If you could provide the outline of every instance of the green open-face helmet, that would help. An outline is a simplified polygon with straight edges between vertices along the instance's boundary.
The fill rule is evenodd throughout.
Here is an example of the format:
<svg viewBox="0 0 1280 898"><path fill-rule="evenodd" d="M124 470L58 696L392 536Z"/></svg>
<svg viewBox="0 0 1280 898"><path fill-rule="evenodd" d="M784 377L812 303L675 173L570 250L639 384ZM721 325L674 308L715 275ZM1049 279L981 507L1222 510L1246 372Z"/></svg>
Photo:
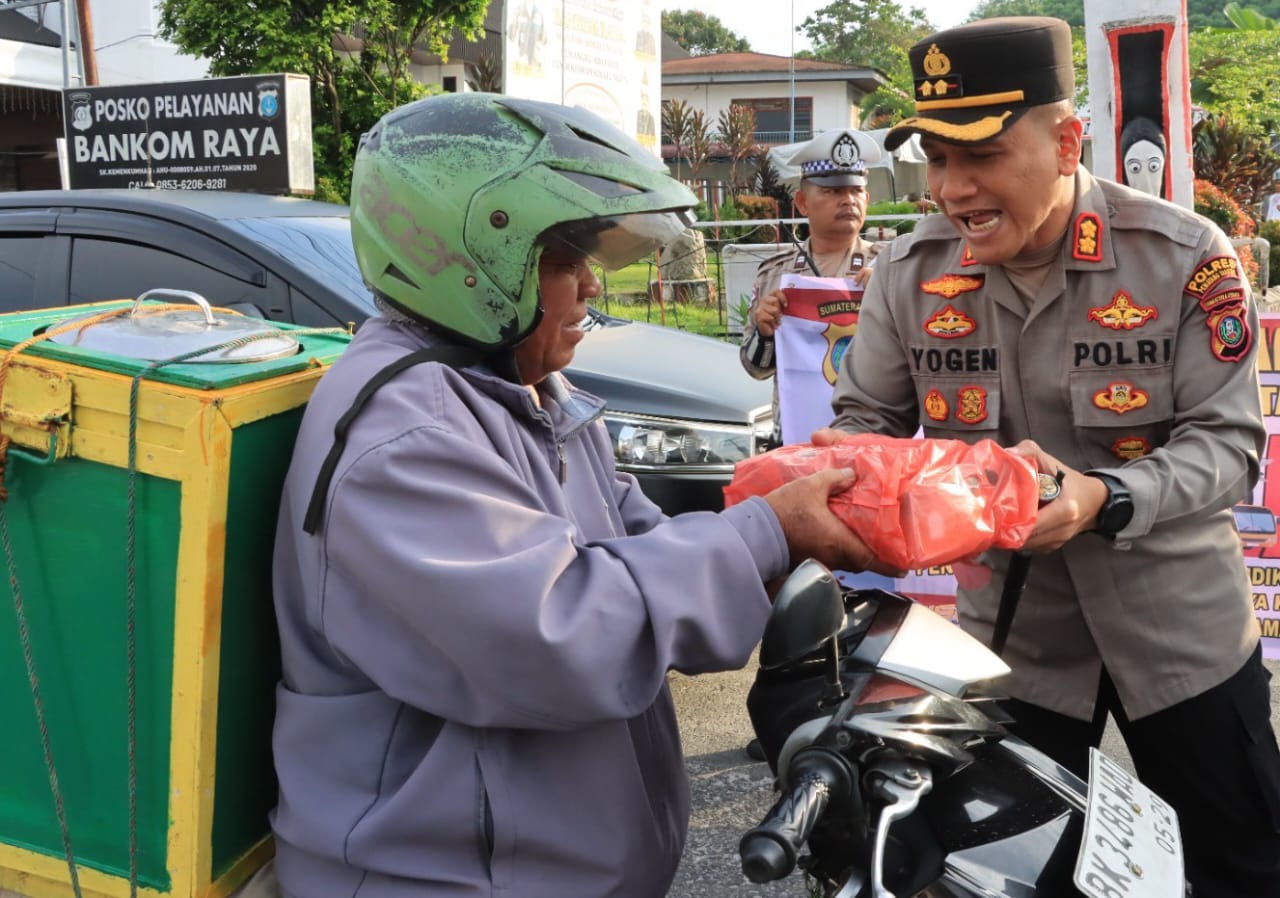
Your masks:
<svg viewBox="0 0 1280 898"><path fill-rule="evenodd" d="M690 224L695 195L669 176L658 158L601 118L585 110L491 94L469 93L432 97L399 107L382 118L362 139L354 167L351 202L352 239L361 272L371 288L403 310L470 344L495 348L516 345L536 324L539 316L538 261L543 249L551 245L582 251L607 269L629 264L672 240Z"/></svg>

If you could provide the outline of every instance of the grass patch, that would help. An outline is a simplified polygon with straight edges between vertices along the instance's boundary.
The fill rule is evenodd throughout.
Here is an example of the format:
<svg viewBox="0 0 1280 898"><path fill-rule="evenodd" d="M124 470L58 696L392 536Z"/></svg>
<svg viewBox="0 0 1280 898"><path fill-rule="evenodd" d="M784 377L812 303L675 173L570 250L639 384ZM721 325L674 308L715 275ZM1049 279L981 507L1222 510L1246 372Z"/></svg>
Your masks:
<svg viewBox="0 0 1280 898"><path fill-rule="evenodd" d="M726 324L718 304L686 303L665 303L651 302L642 297L611 297L607 295L593 303L599 310L616 317L676 328L737 343L737 336L727 335Z"/></svg>

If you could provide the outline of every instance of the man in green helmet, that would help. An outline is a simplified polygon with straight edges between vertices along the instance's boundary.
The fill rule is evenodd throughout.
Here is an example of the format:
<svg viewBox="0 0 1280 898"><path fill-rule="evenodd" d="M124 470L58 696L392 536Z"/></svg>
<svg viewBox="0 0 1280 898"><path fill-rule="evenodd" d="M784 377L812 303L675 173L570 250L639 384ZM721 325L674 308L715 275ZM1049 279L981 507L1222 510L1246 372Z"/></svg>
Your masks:
<svg viewBox="0 0 1280 898"><path fill-rule="evenodd" d="M666 518L615 465L599 399L574 389L559 373L573 358L588 301L600 291L591 263L614 267L637 259L682 231L695 198L637 144L588 112L505 97L467 93L423 100L388 113L363 139L352 177L352 230L358 261L382 308L320 383L305 413L282 501L273 577L283 656L274 745L281 799L273 816L279 883L291 898L519 895L523 898L662 895L673 878L688 825L688 786L666 673L729 670L744 665L765 624L769 603L764 584L809 555L842 569L870 566L870 552L827 510L827 498L850 484L851 472L824 472L728 510Z"/></svg>

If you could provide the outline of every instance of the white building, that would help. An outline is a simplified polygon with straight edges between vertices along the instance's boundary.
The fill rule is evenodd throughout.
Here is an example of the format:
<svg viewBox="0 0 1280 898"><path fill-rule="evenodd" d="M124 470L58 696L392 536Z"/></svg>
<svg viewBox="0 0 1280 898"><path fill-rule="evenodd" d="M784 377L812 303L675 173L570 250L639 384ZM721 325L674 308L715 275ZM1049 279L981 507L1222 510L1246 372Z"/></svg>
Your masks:
<svg viewBox="0 0 1280 898"><path fill-rule="evenodd" d="M61 89L66 85L81 85L78 40L74 30L67 53L63 54L63 10L73 17L76 4L70 0L18 0L0 5L0 190L26 189L60 186L54 140L63 134ZM166 80L191 80L206 76L207 63L179 53L175 47L157 37L159 10L150 0L90 0L99 84L107 85Z"/></svg>

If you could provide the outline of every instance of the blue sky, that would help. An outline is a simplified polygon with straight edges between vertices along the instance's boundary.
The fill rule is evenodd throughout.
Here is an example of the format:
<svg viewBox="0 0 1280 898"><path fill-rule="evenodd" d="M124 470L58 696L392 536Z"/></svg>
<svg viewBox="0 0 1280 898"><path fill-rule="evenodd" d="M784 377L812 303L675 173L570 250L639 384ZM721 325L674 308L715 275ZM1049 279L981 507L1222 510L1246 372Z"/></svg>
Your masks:
<svg viewBox="0 0 1280 898"><path fill-rule="evenodd" d="M664 0L663 9L697 9L718 18L733 31L748 40L754 51L786 56L791 54L791 20L798 26L808 16L830 4L831 0L770 0L766 2L744 2L740 0ZM904 7L916 6L924 10L931 22L939 28L950 27L963 21L977 4L977 0L899 0ZM802 34L795 34L794 50L799 51L808 47Z"/></svg>

